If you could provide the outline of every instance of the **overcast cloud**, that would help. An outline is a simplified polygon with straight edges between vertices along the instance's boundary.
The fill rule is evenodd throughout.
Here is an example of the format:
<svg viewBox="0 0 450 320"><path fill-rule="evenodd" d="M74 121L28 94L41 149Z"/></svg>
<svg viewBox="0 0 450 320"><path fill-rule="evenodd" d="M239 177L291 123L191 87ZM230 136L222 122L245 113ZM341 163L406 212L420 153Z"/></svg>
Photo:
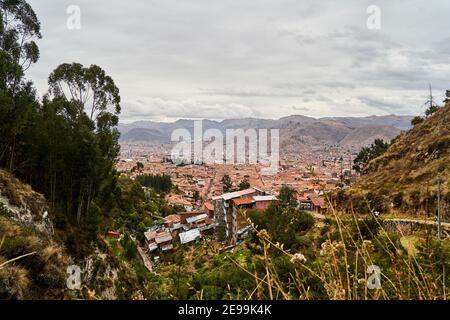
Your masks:
<svg viewBox="0 0 450 320"><path fill-rule="evenodd" d="M122 103L121 121L144 120L174 121L180 118L211 118L216 119L250 117L277 118L293 114L300 114L317 117L326 116L355 116L395 114L416 114L424 112L428 83L432 83L438 102L443 99L444 90L450 88L450 2L446 0L420 0L338 1L272 0L94 0L29 0L41 20L43 37L40 43L41 59L27 74L35 83L41 95L47 91L47 76L59 63L76 61L86 65L99 64L113 77L121 91ZM381 9L381 30L370 30L365 26L368 16L366 12L368 5L378 5ZM69 15L65 12L69 5L78 5L81 9L81 30L69 30L65 24Z"/></svg>

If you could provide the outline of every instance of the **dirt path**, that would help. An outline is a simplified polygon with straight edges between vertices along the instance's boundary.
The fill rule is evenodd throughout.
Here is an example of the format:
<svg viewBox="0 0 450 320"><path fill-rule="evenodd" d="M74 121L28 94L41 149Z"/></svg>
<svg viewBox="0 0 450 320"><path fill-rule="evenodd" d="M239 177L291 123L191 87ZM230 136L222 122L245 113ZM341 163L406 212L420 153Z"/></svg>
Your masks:
<svg viewBox="0 0 450 320"><path fill-rule="evenodd" d="M411 223L416 223L424 225L437 225L437 223L433 220L414 219L406 218L386 218L383 220L387 221ZM314 213L316 212L311 212L315 219L320 220L324 220L328 218L331 219L335 220L334 217L328 217L322 214ZM450 230L450 223L442 222L441 224L442 228L446 230ZM358 220L362 220L362 217L361 219Z"/></svg>
<svg viewBox="0 0 450 320"><path fill-rule="evenodd" d="M145 252L143 248L141 248L138 244L137 249L139 254L141 258L142 259L145 266L150 272L153 272L153 266L150 259L149 258Z"/></svg>

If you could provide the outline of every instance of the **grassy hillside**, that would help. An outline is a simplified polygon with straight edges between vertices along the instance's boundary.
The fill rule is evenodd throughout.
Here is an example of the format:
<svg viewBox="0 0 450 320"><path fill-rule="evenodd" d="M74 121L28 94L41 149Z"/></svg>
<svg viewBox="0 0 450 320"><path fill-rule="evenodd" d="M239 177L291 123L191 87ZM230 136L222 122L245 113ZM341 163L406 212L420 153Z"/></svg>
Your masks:
<svg viewBox="0 0 450 320"><path fill-rule="evenodd" d="M438 173L442 175L442 194L445 205L450 201L450 103L425 120L400 136L398 140L381 156L371 161L364 171L362 176L349 193L355 197L363 195L368 197L372 204L382 211L388 211L392 209L397 209L411 213L426 213L430 215L436 210L437 186Z"/></svg>
<svg viewBox="0 0 450 320"><path fill-rule="evenodd" d="M66 269L72 259L66 254L62 245L54 240L50 218L45 216L48 206L44 197L32 190L30 186L24 184L7 172L0 170L0 299L43 299L47 298L58 299L63 298L66 285Z"/></svg>
<svg viewBox="0 0 450 320"><path fill-rule="evenodd" d="M0 299L111 299L158 298L158 292L155 288L157 282L154 277L145 267L136 253L136 244L128 237L124 238L128 241L113 239L106 239L101 233L96 241L87 242L77 227L58 222L58 214L48 213L49 207L44 197L6 171L0 170ZM81 270L81 290L68 290L66 283L69 276L66 268L71 265L78 265Z"/></svg>

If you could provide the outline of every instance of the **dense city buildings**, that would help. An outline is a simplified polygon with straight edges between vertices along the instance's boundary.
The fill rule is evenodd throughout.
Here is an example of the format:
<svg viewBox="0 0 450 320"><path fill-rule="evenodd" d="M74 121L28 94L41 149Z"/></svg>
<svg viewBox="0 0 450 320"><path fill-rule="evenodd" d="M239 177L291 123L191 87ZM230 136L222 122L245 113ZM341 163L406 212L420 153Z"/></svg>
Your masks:
<svg viewBox="0 0 450 320"><path fill-rule="evenodd" d="M170 145L141 143L123 143L121 156L117 163L117 170L133 179L140 175L163 175L170 176L173 186L172 191L165 195L165 201L174 207L181 208L184 212L175 212L165 217L158 217L164 219L145 233L147 252L156 255L172 250L175 243L186 244L197 240L206 234L214 234L231 246L238 244L247 236L250 227L246 218L241 214L249 209L265 210L272 201L276 200L281 188L287 186L293 189L299 208L319 214L327 213L327 206L324 195L331 190L344 187L356 179L356 174L352 169L352 164L355 154L348 150L334 146L316 146L298 149L292 146L284 147L281 153L278 171L272 175L262 174L263 165L258 164L209 164L203 163L195 164L174 164L170 155ZM229 179L231 185L224 187L224 176Z"/></svg>

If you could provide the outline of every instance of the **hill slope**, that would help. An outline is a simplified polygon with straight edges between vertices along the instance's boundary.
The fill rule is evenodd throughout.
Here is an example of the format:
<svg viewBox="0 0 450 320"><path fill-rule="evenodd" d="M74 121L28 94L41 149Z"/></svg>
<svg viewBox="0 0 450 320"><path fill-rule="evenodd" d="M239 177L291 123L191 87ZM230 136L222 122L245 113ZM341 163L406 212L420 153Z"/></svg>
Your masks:
<svg viewBox="0 0 450 320"><path fill-rule="evenodd" d="M65 252L62 245L53 240L53 227L50 217L45 216L48 206L43 196L33 191L30 186L24 184L7 172L0 170L0 299L36 299L48 298L59 299L63 298L66 286L66 269L71 260ZM20 260L10 261L22 256Z"/></svg>
<svg viewBox="0 0 450 320"><path fill-rule="evenodd" d="M63 227L59 226L55 216L47 213L48 204L44 196L32 190L30 186L23 183L8 172L0 169L0 299L59 299L88 298L113 299L130 299L141 295L145 298L156 298L151 282L151 276L138 258L125 258L125 252L119 240L106 238L101 235L96 243L82 243L79 229L75 229L67 224ZM67 268L71 265L78 265L81 270L81 290L68 290L67 285ZM83 246L91 250L81 257L74 249Z"/></svg>
<svg viewBox="0 0 450 320"><path fill-rule="evenodd" d="M398 136L401 132L401 130L397 128L390 126L367 126L365 127L357 128L346 136L340 141L340 145L344 147L355 148L360 149L365 146L367 146L374 142L375 139L381 139L388 142L394 137Z"/></svg>
<svg viewBox="0 0 450 320"><path fill-rule="evenodd" d="M436 208L437 186L437 179L439 172L442 177L442 194L444 201L450 202L450 104L445 105L422 123L417 125L403 135L388 149L386 153L370 162L363 175L352 189L354 193L370 194L378 198L377 202L382 202L385 207L401 207L409 211L422 211L433 215Z"/></svg>

